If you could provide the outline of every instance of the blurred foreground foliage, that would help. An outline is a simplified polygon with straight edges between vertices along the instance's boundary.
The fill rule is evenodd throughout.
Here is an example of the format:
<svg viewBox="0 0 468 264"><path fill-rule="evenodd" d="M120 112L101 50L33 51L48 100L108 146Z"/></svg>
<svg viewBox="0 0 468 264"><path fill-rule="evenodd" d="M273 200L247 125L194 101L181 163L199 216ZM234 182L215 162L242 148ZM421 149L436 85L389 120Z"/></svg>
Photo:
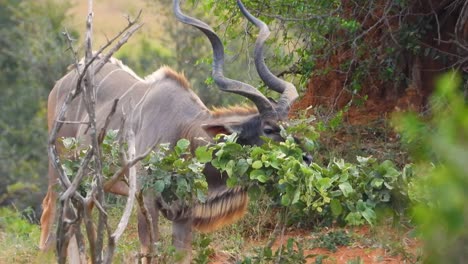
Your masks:
<svg viewBox="0 0 468 264"><path fill-rule="evenodd" d="M426 263L464 263L468 257L468 169L467 165L468 157L468 104L460 89L462 82L460 74L451 71L438 80L438 88L430 100L431 115L427 120L413 114L395 116L394 121L396 127L400 132L411 153L415 160L415 170L418 175L409 187L414 204L413 211L416 222L425 243Z"/></svg>

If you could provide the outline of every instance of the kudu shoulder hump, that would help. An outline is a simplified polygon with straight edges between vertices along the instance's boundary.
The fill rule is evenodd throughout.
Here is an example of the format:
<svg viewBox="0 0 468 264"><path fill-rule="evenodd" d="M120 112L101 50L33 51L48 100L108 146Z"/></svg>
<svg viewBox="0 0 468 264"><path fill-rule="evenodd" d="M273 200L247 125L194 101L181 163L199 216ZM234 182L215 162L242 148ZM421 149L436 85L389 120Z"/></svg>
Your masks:
<svg viewBox="0 0 468 264"><path fill-rule="evenodd" d="M145 82L150 83L152 83L160 81L166 78L172 79L173 80L177 82L182 86L187 89L191 89L191 87L190 83L187 79L183 73L179 73L174 70L168 66L162 66L156 71L150 74L144 78Z"/></svg>

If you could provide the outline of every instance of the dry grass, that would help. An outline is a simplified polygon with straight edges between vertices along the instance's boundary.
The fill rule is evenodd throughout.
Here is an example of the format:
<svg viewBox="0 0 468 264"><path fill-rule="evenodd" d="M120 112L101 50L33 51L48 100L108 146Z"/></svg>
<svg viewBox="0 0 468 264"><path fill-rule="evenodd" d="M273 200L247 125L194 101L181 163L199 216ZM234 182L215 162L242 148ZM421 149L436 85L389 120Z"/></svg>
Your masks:
<svg viewBox="0 0 468 264"><path fill-rule="evenodd" d="M373 228L367 227L349 228L320 228L318 232L302 229L288 228L283 236L277 237L273 246L274 251L289 238L293 238L303 245L305 255L310 254L316 254L328 256L328 260L323 263L355 263L350 261L357 258L364 260L364 263L419 263L421 254L419 241L412 236L410 229L385 225ZM209 246L214 252L209 254L210 263L232 263L243 259L247 256L260 257L258 249L268 244L272 233L271 225L276 219L271 210L264 211L251 204L250 211L243 220L236 224L227 227L208 235L211 241ZM28 223L17 216L14 223L9 226L0 226L0 263L55 263L55 258L53 252L45 253L40 252L37 247L39 236L39 227ZM136 216L134 211L130 222L121 240L119 241L113 263L134 263L139 247ZM161 240L157 247L158 259L163 263L173 263L174 254L171 250L171 226L169 222L161 217ZM346 232L352 240L348 246L338 246L338 250L334 252L317 246L317 238L327 233L341 231ZM109 209L110 225L115 227L121 214L122 207L116 204ZM201 247L197 244L204 237L196 232L194 238L193 257L206 253L205 246ZM258 224L262 225L260 233L254 230ZM314 263L312 258L306 263ZM333 239L330 243L336 243Z"/></svg>

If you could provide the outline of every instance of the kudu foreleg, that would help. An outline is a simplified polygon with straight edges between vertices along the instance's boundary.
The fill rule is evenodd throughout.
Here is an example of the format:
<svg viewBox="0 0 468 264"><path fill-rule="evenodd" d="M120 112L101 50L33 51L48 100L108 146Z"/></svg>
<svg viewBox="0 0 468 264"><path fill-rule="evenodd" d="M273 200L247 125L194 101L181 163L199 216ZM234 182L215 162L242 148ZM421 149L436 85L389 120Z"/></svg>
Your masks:
<svg viewBox="0 0 468 264"><path fill-rule="evenodd" d="M174 221L172 227L173 228L172 232L172 236L173 244L177 250L177 254L182 254L180 261L177 263L190 263L192 255L191 249L192 237L192 223L191 219L187 219L179 221Z"/></svg>
<svg viewBox="0 0 468 264"><path fill-rule="evenodd" d="M144 195L140 192L137 196L139 206L138 215L138 231L141 248L142 263L152 263L152 257L154 254L154 244L159 238L158 222L159 220L159 212L158 208L156 204L156 199L151 195Z"/></svg>
<svg viewBox="0 0 468 264"><path fill-rule="evenodd" d="M168 220L172 221L172 240L173 244L177 251L176 260L177 258L177 263L190 263L191 259L192 228L192 209L185 204L186 203L180 201L176 201L170 204L166 203L162 197L158 197L157 204L161 212Z"/></svg>

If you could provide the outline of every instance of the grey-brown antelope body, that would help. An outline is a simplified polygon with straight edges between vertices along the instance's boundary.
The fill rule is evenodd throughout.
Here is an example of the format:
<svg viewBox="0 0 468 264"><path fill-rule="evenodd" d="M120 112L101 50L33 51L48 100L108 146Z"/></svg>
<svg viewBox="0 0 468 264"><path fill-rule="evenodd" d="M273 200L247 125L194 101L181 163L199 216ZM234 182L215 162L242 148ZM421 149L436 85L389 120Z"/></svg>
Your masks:
<svg viewBox="0 0 468 264"><path fill-rule="evenodd" d="M174 0L174 11L177 18L182 22L200 29L210 40L214 54L212 75L219 88L223 91L237 94L246 97L255 104L256 108L240 107L230 107L213 110L208 109L193 91L184 76L165 66L145 78L141 78L119 61L112 57L95 76L96 120L98 129L102 128L115 99L119 99L118 107L107 129L118 129L123 116L131 116L136 143L137 155L157 146L162 143L174 144L181 138L187 138L195 146L209 142L219 133L230 134L236 131L239 143L249 145L262 144L261 137L265 136L282 141L278 122L287 119L290 105L297 97L297 91L293 85L274 76L266 66L262 56L264 43L269 34L269 30L265 24L247 12L239 0L238 4L243 14L260 29L254 53L256 67L260 77L269 88L281 94L278 102L271 101L256 89L248 84L226 78L223 74L224 53L221 41L211 28L203 22L185 15L181 12L178 0ZM226 177L209 165L204 171L209 187L209 198L206 203L197 205L193 208L160 208L156 193L146 192L144 199L153 220L154 239L158 237L158 214L160 210L173 224L173 242L177 249L186 251L184 262L189 262L192 232L193 228L203 231L210 231L237 220L244 214L248 201L246 191L240 188L227 188L225 183ZM55 190L58 183L58 176L49 161L49 190L43 201L43 213L41 219L40 249L46 249L53 242L51 228L55 218L57 194ZM78 96L71 104L66 115L67 122L58 133L58 137L84 137L88 132L85 123L88 117L82 97ZM73 69L58 81L48 97L48 127L52 127L66 96L76 85L78 74ZM140 211L138 219L138 230L143 254L149 252L149 229L144 218ZM118 182L105 190L108 192L127 196L128 187L124 182Z"/></svg>

